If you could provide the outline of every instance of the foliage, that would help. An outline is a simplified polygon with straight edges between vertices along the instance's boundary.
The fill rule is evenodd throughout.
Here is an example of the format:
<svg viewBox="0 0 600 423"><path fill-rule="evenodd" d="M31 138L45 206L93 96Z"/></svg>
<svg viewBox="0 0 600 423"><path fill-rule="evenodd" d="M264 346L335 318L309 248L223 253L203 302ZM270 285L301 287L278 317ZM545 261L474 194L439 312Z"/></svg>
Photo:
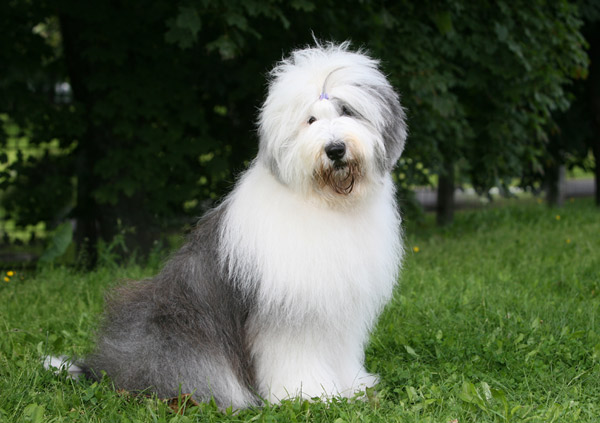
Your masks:
<svg viewBox="0 0 600 423"><path fill-rule="evenodd" d="M584 24L582 32L587 42L591 65L587 78L577 80L568 90L573 98L572 106L568 110L556 114L556 125L543 153L544 169L531 169L526 174L525 183L531 185L548 175L552 175L552 169L562 165L572 168L576 166L589 171L595 171L596 183L596 203L600 206L600 122L598 118L600 109L600 72L598 64L600 57L600 3L593 0L580 0L578 4Z"/></svg>
<svg viewBox="0 0 600 423"><path fill-rule="evenodd" d="M1 49L3 82L0 110L7 113L17 136L26 136L30 144L42 147L58 139L60 149L37 157L27 157L20 152L0 176L2 189L7 190L3 203L10 217L22 225L43 221L53 222L63 218L65 210L78 220L79 241L86 237L93 243L99 234L110 240L117 230L116 223L121 216L125 225L145 229L183 213L193 217L202 211L203 199L215 199L231 181L231 169L241 169L242 161L252 156L252 124L264 82L262 75L265 63L223 59L230 58L224 37L231 36L239 43L238 30L255 31L245 27L236 7L229 2L208 2L202 13L205 20L199 42L192 51L179 49L171 42L185 43L181 30L173 32L174 24L197 32L200 22L180 15L192 9L170 2L129 2L127 7L115 8L97 3L90 7L64 1L31 5L21 2L2 3L2 26L8 30ZM256 19L264 15L274 16L277 7L263 8L244 1L244 11ZM65 98L57 98L55 86L68 81L70 88ZM228 14L218 14L225 3L232 9ZM211 14L221 16L224 21L209 18ZM0 145L6 145L8 139L5 133Z"/></svg>
<svg viewBox="0 0 600 423"><path fill-rule="evenodd" d="M245 421L283 422L296 421L365 422L503 422L518 421L543 422L596 422L600 411L597 399L600 395L600 335L596 324L600 307L600 248L598 212L590 200L567 203L558 220L555 212L539 204L512 205L458 213L454 227L436 230L431 219L419 226L408 223L406 240L407 252L401 283L380 321L367 350L368 369L381 374L381 384L363 401L334 401L331 405L296 401L237 413L221 413L211 404L187 408L182 415L175 414L163 401L143 396L135 397L113 391L109 383L77 382L41 369L40 357L49 353L83 356L90 349L106 289L121 279L143 279L156 271L130 265L125 268L101 267L89 274L58 267L37 273L19 272L0 288L0 420L20 422L41 413L45 421L107 421L156 422Z"/></svg>
<svg viewBox="0 0 600 423"><path fill-rule="evenodd" d="M0 24L6 32L0 47L0 71L5 76L0 87L0 110L13 133L0 132L0 146L8 146L9 139L22 138L46 153L33 157L19 153L0 170L0 187L6 212L22 226L43 220L53 227L68 216L77 219L75 239L81 245L95 246L99 237L109 241L119 230L117 222L133 229L128 237L146 246L152 245L160 225L179 223L199 214L228 189L236 173L242 170L255 153L254 119L263 95L266 72L271 65L294 46L312 43L312 32L320 39L351 40L383 59L383 66L401 93L408 111L411 136L396 176L404 188L429 182L429 173L444 174L444 160L454 165L482 191L520 173L525 165L536 164L552 110L567 108L568 100L563 88L570 78L584 75L586 65L576 8L568 1L470 2L463 0L444 0L420 2L357 2L350 7L335 0L290 2L225 0L131 1L118 6L98 1L90 4L65 0L45 0L35 3L11 1L0 4Z"/></svg>
<svg viewBox="0 0 600 423"><path fill-rule="evenodd" d="M290 10L285 10L278 1L242 0L230 1L218 0L197 2L190 5L179 7L177 16L167 20L168 30L165 35L166 42L175 43L184 50L199 42L199 33L206 24L224 27L226 31L207 43L206 48L209 52L217 50L223 59L232 59L242 54L249 41L265 39L260 33L264 30L259 27L257 18L263 17L275 22L276 27L288 30L291 26L290 22L286 16L288 11L313 11L316 7L313 2L306 0L297 0L289 3Z"/></svg>
<svg viewBox="0 0 600 423"><path fill-rule="evenodd" d="M525 167L538 164L537 155L546 140L552 111L567 109L569 102L564 87L571 78L585 76L587 62L576 8L567 2L472 2L447 1L431 3L427 2L407 6L401 3L374 12L373 18L384 22L375 47L389 64L390 71L408 106L411 125L411 136L406 153L412 160L439 174L447 171L442 167L445 158L450 158L458 170L481 192L486 192L490 187L504 184L509 179L521 173Z"/></svg>

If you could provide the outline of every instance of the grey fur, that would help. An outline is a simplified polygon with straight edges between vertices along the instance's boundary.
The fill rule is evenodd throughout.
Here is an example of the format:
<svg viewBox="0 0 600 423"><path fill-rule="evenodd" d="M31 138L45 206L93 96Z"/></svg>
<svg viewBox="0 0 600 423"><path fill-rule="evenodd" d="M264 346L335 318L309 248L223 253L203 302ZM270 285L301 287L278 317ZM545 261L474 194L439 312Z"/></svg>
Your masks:
<svg viewBox="0 0 600 423"><path fill-rule="evenodd" d="M399 96L394 90L391 85L357 85L355 85L370 93L373 98L377 99L382 106L382 115L386 123L384 127L381 131L383 138L385 149L385 157L386 157L384 170L388 172L392 170L403 151L407 135L406 115L400 103Z"/></svg>
<svg viewBox="0 0 600 423"><path fill-rule="evenodd" d="M105 371L116 387L130 391L148 390L163 398L176 396L180 393L191 393L199 401L208 401L212 396L220 407L243 408L260 403L254 392L254 378L248 350L245 323L254 301L247 293L243 294L225 277L218 260L219 230L222 223L226 202L202 218L185 244L168 262L160 274L151 279L131 283L115 290L108 300L104 323L98 338L96 350L84 362L87 372L97 378Z"/></svg>
<svg viewBox="0 0 600 423"><path fill-rule="evenodd" d="M332 70L326 77L323 83L322 89L321 92L321 96L324 98L328 98L327 89L327 83L331 75L337 71L343 69L343 67L339 67L337 68Z"/></svg>
<svg viewBox="0 0 600 423"><path fill-rule="evenodd" d="M388 172L392 170L402 153L407 136L407 130L405 112L400 104L398 95L391 86L382 89L382 96L386 104L386 111L387 116L384 116L386 124L382 131L383 135L387 159Z"/></svg>

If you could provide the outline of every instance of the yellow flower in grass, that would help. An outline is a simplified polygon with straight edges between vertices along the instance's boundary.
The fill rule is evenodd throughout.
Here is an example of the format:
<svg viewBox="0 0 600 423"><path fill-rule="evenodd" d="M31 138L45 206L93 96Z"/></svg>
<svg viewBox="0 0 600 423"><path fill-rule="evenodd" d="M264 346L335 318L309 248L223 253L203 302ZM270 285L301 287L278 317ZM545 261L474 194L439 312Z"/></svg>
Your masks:
<svg viewBox="0 0 600 423"><path fill-rule="evenodd" d="M413 252L416 253L418 253L420 250L418 246L414 246L413 248Z"/></svg>
<svg viewBox="0 0 600 423"><path fill-rule="evenodd" d="M15 275L15 272L13 271L7 271L5 276L4 279L5 282L10 282L10 278Z"/></svg>
<svg viewBox="0 0 600 423"><path fill-rule="evenodd" d="M568 244L572 243L571 242L571 241L568 237L566 240L567 245Z"/></svg>
<svg viewBox="0 0 600 423"><path fill-rule="evenodd" d="M561 219L561 216L560 215L556 215L555 218L557 221Z"/></svg>

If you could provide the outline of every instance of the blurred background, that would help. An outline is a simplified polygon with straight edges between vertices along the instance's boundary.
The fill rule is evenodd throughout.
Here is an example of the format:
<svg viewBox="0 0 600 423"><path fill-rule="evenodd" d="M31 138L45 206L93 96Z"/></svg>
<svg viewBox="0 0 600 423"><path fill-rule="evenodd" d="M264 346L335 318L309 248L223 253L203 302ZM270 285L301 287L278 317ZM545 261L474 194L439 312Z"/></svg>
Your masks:
<svg viewBox="0 0 600 423"><path fill-rule="evenodd" d="M407 147L394 173L405 220L418 221L427 210L435 213L437 225L450 225L456 208L473 207L512 198L546 202L557 208L570 196L595 196L596 205L600 205L600 1L396 1L266 0L42 1L4 0L0 6L0 267L32 266L37 263L62 262L86 268L95 267L100 253L114 258L141 257L169 245L170 234L179 234L231 189L237 175L247 167L257 151L255 120L266 91L266 78L270 67L293 49L314 43L313 39L345 41L381 59L381 66L403 98L410 131Z"/></svg>

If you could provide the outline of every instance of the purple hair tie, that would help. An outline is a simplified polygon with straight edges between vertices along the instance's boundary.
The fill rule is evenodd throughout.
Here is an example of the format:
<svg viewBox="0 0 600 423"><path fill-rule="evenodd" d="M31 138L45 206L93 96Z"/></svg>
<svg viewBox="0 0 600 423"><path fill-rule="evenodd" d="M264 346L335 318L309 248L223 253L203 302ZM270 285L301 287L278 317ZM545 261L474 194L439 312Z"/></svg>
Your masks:
<svg viewBox="0 0 600 423"><path fill-rule="evenodd" d="M324 99L329 100L328 94L325 92L324 92L319 96L319 100L323 100Z"/></svg>

